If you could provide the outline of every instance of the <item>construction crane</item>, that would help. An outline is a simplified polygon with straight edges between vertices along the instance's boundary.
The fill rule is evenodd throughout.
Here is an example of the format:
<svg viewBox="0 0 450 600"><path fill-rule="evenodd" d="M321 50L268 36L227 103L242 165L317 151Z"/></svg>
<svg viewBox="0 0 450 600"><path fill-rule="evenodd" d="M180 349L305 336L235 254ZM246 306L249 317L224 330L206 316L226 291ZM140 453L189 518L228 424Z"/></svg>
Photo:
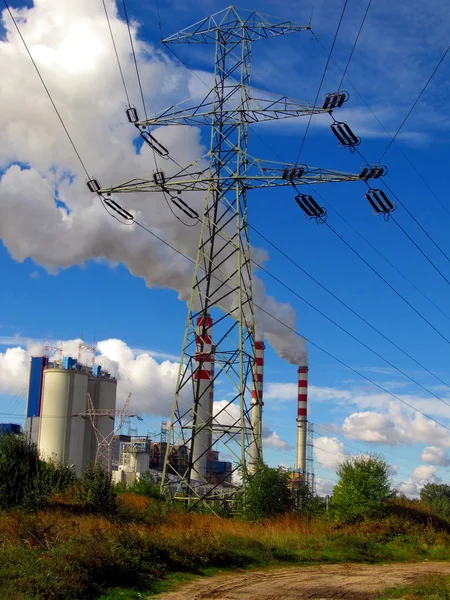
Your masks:
<svg viewBox="0 0 450 600"><path fill-rule="evenodd" d="M198 215L189 205L189 192L202 192L205 201L173 409L169 430L169 445L162 477L162 490L192 507L201 502L211 503L219 497L232 498L238 486L212 482L207 470L212 454L220 448L233 457L233 473L254 471L262 457L262 419L251 419L251 411L262 411L257 402L252 404L252 373L255 362L255 326L247 206L247 193L252 190L330 183L366 181L378 170L367 165L361 173L355 174L299 164L264 161L249 153L249 124L320 114L330 114L348 99L338 92L328 94L320 107L296 101L285 96L266 99L254 96L250 88L252 45L255 41L308 30L309 26L297 26L288 21L279 22L260 13L229 7L163 40L163 44L215 44L213 87L197 105L191 99L173 106L141 121L135 108L127 108L127 119L134 124L143 140L155 154L168 159L171 153L151 132L155 127L180 125L203 126L210 132L210 151L198 161L169 172L158 168L148 179L138 178L103 188L95 178L86 184L117 212L121 210L125 218L133 218L113 197L120 193L161 192L195 221ZM307 217L323 221L326 212L307 194L297 194L296 201ZM219 404L220 410L213 411L212 390L218 380L228 383L229 394ZM169 462L171 449L184 447L189 451L189 460L175 467Z"/></svg>

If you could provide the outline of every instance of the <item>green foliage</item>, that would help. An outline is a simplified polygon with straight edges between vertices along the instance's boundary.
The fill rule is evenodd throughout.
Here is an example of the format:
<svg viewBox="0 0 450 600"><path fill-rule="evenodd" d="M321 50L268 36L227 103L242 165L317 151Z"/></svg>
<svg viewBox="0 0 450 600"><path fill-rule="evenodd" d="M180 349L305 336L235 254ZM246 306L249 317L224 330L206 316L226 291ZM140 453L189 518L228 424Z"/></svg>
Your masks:
<svg viewBox="0 0 450 600"><path fill-rule="evenodd" d="M78 493L78 500L86 504L89 509L93 512L104 514L111 514L115 512L117 505L117 495L116 490L112 483L112 477L111 473L106 472L100 462L88 467L79 480Z"/></svg>
<svg viewBox="0 0 450 600"><path fill-rule="evenodd" d="M283 467L271 468L264 464L261 464L255 473L247 477L247 485L243 496L241 500L241 514L246 518L252 520L259 520L289 512L293 506L293 500L289 485L290 481L289 474Z"/></svg>
<svg viewBox="0 0 450 600"><path fill-rule="evenodd" d="M56 461L52 460L51 461L43 462L41 466L42 472L42 477L46 479L48 485L52 492L61 493L70 488L76 483L76 475L72 467Z"/></svg>
<svg viewBox="0 0 450 600"><path fill-rule="evenodd" d="M418 582L405 587L390 588L384 591L380 596L380 600L386 600L394 598L413 600L450 600L450 582L449 578L438 575L431 575Z"/></svg>
<svg viewBox="0 0 450 600"><path fill-rule="evenodd" d="M150 473L145 473L133 482L134 483L127 488L127 491L133 493L141 495L146 497L150 499L161 500L163 499L162 495L161 495L159 486L153 477Z"/></svg>
<svg viewBox="0 0 450 600"><path fill-rule="evenodd" d="M0 439L0 507L6 509L18 507L30 510L44 506L51 493L51 485L46 473L45 463L40 460L36 446L24 436L19 436L12 434L1 434Z"/></svg>
<svg viewBox="0 0 450 600"><path fill-rule="evenodd" d="M385 514L387 500L392 497L392 493L388 473L388 466L385 460L379 456L361 456L347 459L338 468L337 473L339 480L334 489L332 500L333 511L338 520L352 522L362 521L366 518L377 518Z"/></svg>
<svg viewBox="0 0 450 600"><path fill-rule="evenodd" d="M303 515L310 517L313 516L325 515L326 511L326 502L325 498L318 496L310 489L308 485L303 485L295 490L295 503L296 511Z"/></svg>
<svg viewBox="0 0 450 600"><path fill-rule="evenodd" d="M424 502L438 515L447 519L450 519L450 486L445 484L427 483L422 489L420 493L420 499Z"/></svg>

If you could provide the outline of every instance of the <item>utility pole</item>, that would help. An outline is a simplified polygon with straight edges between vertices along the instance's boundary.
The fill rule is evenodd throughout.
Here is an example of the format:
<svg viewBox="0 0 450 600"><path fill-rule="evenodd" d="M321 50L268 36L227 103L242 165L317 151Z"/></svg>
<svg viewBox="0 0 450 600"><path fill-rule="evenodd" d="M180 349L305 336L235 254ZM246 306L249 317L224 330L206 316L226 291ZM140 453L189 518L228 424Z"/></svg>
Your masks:
<svg viewBox="0 0 450 600"><path fill-rule="evenodd" d="M150 133L153 128L172 125L206 126L210 133L209 153L200 160L173 173L158 170L148 179L134 179L114 186L101 188L96 180L89 181L87 186L116 211L121 210L125 218L133 217L110 198L112 194L135 192L163 192L171 202L193 218L197 215L189 205L189 192L199 192L206 195L176 389L162 480L162 490L191 506L220 497L230 499L240 486L227 481L211 483L208 467L216 450L233 456L233 472L249 470L251 454L262 457L261 422L256 429L252 417L252 387L258 398L258 383L251 382L255 359L255 319L252 284L252 270L248 229L247 194L253 190L284 187L295 188L300 185L367 180L372 175L352 174L303 165L264 161L249 154L248 140L249 124L324 113L329 114L346 99L342 93L329 94L323 107L300 103L285 96L265 99L254 96L250 88L252 45L255 41L308 30L309 26L297 26L288 21L280 22L254 11L238 10L231 6L163 40L164 44L213 44L215 48L213 87L198 105L189 99L140 121L135 108L127 109L128 118L138 129L141 136L156 154L170 159L169 151ZM322 220L326 213L310 196L299 194L295 199L307 217ZM185 447L189 457L188 463L175 467L170 463L171 449ZM226 395L221 396L220 408L213 412L212 389L217 382L227 385ZM254 402L254 410L261 410ZM252 452L253 444L259 451Z"/></svg>

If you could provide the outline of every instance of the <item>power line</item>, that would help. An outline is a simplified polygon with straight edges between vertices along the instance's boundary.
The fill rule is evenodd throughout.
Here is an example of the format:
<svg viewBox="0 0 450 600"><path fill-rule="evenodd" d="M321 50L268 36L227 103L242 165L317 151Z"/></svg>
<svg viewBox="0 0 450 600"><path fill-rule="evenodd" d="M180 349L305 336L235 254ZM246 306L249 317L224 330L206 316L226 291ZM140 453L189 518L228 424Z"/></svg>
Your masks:
<svg viewBox="0 0 450 600"><path fill-rule="evenodd" d="M382 391L423 416L450 431L450 428L432 417L421 411L395 394L391 392L362 373L349 365L322 347L303 335L295 329L279 319L259 305L254 302L254 307L256 308L302 339L307 341L313 346L343 366L359 376ZM191 258L165 240L158 236L148 228L137 221L133 221L140 227L156 238L161 241L192 264L195 265L195 261ZM212 275L215 279L219 279L216 276ZM225 286L230 287L225 282Z"/></svg>
<svg viewBox="0 0 450 600"><path fill-rule="evenodd" d="M31 54L27 44L24 38L8 4L7 0L3 0L6 8L10 16L19 35L29 57L45 90L50 101L64 130L81 165L88 179L90 179L90 176L73 141L73 140L66 126L45 82Z"/></svg>
<svg viewBox="0 0 450 600"><path fill-rule="evenodd" d="M425 322L443 339L450 345L450 340L440 331L421 313L399 292L356 250L332 227L328 223L324 224L334 233L334 235L338 238L373 272L405 303Z"/></svg>
<svg viewBox="0 0 450 600"><path fill-rule="evenodd" d="M130 108L131 106L126 84L121 64L119 57L118 52L113 33L108 13L105 0L102 0L103 5L105 14L107 21L108 27L116 58L124 90L127 100L128 107Z"/></svg>
<svg viewBox="0 0 450 600"><path fill-rule="evenodd" d="M450 321L450 316L445 312L427 295L417 286L401 271L356 228L346 219L328 202L316 191L315 193L325 202L330 209L334 211L343 222L349 227L392 268L419 293L445 317Z"/></svg>
<svg viewBox="0 0 450 600"><path fill-rule="evenodd" d="M450 46L448 46L435 68L422 89L411 107L392 138L380 158L377 164L380 164L386 154L392 145L405 124L411 114L434 77L447 55L450 49Z"/></svg>
<svg viewBox="0 0 450 600"><path fill-rule="evenodd" d="M128 14L125 0L122 0L123 7L130 41L135 68L137 78L140 91L141 98L144 110L146 120L148 120L145 99L142 86L136 55L134 46Z"/></svg>
<svg viewBox="0 0 450 600"><path fill-rule="evenodd" d="M313 106L314 107L316 106L321 90L328 68L341 25L345 12L349 0L345 0L338 24L333 41L325 66L319 85ZM313 112L311 112L307 125L296 160L296 164L298 164L306 139L311 123L313 115Z"/></svg>
<svg viewBox="0 0 450 600"><path fill-rule="evenodd" d="M397 201L421 230L439 251L450 264L450 258L442 249L439 245L421 224L418 220L398 197L395 193L386 182L383 177L383 183L390 193L394 196ZM431 262L429 258L423 252L420 248L418 248L427 260ZM437 269L443 278L444 278L448 284L449 282L446 277ZM437 268L433 262L432 267Z"/></svg>
<svg viewBox="0 0 450 600"><path fill-rule="evenodd" d="M373 0L369 0L367 7L365 12L359 29L354 43L348 60L344 70L338 87L338 91L341 90L342 84L345 77L350 64L358 42L368 14L372 1Z"/></svg>
<svg viewBox="0 0 450 600"><path fill-rule="evenodd" d="M411 167L440 205L446 213L450 216L450 212L434 191L415 165L406 153L402 147L397 144L395 140L393 140L393 136L385 126L359 91L346 74L345 78L349 84L363 103L386 134L395 144L397 148ZM328 51L314 32L313 30L310 30L313 37L326 55ZM333 64L342 72L343 70L341 66L332 58Z"/></svg>
<svg viewBox="0 0 450 600"><path fill-rule="evenodd" d="M402 207L409 215L433 244L447 260L450 264L450 259L438 244L414 216L388 185L386 182L384 177L380 177L383 184L391 193ZM445 281L450 286L450 282L440 269L420 247L397 221L391 213L390 217L404 234L419 251L436 271ZM355 147L354 150L368 165L369 162L359 149ZM371 188L366 180L366 184L370 190Z"/></svg>
<svg viewBox="0 0 450 600"><path fill-rule="evenodd" d="M450 387L450 385L426 367L377 328L352 308L313 276L298 263L254 227L249 224L249 228L256 232L261 237L284 257L316 284L320 287L369 327L420 367L434 377L438 381L448 387Z"/></svg>
<svg viewBox="0 0 450 600"><path fill-rule="evenodd" d="M252 259L251 262L257 267L274 279L274 280L285 288L319 314L350 337L398 372L416 385L421 388L429 394L450 407L450 404L409 375L401 369L397 367L391 362L369 346L356 336L339 324L334 320L308 301L297 292L264 267Z"/></svg>

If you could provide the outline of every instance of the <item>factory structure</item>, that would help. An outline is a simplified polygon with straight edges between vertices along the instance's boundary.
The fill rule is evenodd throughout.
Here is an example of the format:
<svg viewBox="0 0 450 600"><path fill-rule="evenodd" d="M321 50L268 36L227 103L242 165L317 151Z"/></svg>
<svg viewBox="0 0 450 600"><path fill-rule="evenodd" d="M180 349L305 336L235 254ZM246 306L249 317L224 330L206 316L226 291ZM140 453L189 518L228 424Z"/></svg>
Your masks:
<svg viewBox="0 0 450 600"><path fill-rule="evenodd" d="M31 358L29 387L25 425L25 432L37 445L44 459L54 459L73 466L78 476L97 458L97 440L90 421L81 415L87 411L89 396L96 409L114 410L116 405L117 380L107 371L103 371L100 365L85 366L75 358L68 356L52 361L45 356ZM99 416L97 420L97 428L104 436L114 430L114 421L107 416Z"/></svg>
<svg viewBox="0 0 450 600"><path fill-rule="evenodd" d="M101 459L101 452L106 444L112 460L103 465L113 472L113 481L131 483L145 473L150 472L160 479L165 461L173 471L187 470L190 458L190 449L183 445L169 446L167 436L167 423L163 421L158 439L153 441L149 435L143 436L122 433L123 417L128 418L127 407L120 411L116 409L117 393L117 379L93 361L90 365L83 364L80 359L64 356L61 349L59 358L53 359L46 356L31 357L31 363L24 433L36 444L42 457L47 460L55 460L72 466L79 476L92 464ZM211 439L208 435L204 441L205 458L202 462L203 475L212 483L231 483L232 462L220 461L219 452L210 449ZM212 412L213 387L208 390L206 411ZM214 363L208 363L207 372L208 382L214 379ZM199 385L204 385L204 370L197 374ZM5 431L12 431L11 427L5 427ZM16 426L13 433L20 433Z"/></svg>
<svg viewBox="0 0 450 600"><path fill-rule="evenodd" d="M106 445L109 461L104 466L113 472L114 481L130 484L148 471L161 480L165 471L175 484L190 468L192 479L214 488L225 489L232 487L233 464L228 460L222 460L215 445L226 425L221 421L220 414L214 415L215 351L212 336L212 319L209 315L197 319L197 346L192 369L193 398L198 398L195 413L196 422L191 425L197 429L192 453L190 444L169 443L167 422L161 423L161 432L152 440L150 435L138 436L136 430L131 430L127 403L120 411L116 409L117 379L95 362L93 353L91 364L83 364L80 359L64 356L61 348L59 358L40 356L31 358L28 397L24 433L37 444L42 457L47 460L56 460L72 466L79 476L92 464L100 460ZM296 467L291 477L292 487L296 488L306 483L314 490L312 424L308 424L308 368L305 363L298 370L297 436ZM249 451L249 473L255 472L262 459L262 422L265 343L255 340L255 359L252 372L253 383L250 408L251 428ZM124 421L128 421L128 434L123 433ZM16 426L14 433L20 433Z"/></svg>

